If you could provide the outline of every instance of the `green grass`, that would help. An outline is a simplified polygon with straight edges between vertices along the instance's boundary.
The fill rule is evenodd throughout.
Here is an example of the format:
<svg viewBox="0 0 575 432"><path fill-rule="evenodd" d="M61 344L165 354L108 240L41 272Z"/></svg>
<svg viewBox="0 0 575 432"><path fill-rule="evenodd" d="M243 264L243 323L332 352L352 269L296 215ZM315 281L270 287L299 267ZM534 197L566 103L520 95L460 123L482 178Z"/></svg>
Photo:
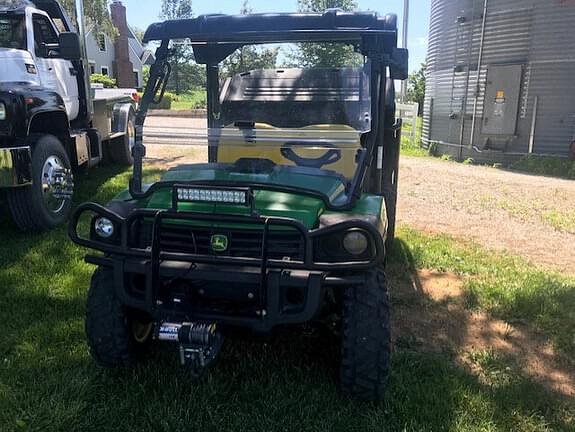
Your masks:
<svg viewBox="0 0 575 432"><path fill-rule="evenodd" d="M574 405L514 372L507 378L494 382L457 368L448 354L423 354L397 348L392 358L393 366L387 401L379 404L359 403L340 396L336 384L338 351L333 341L322 334L283 330L267 341L241 340L227 341L220 358L203 379L194 383L186 370L180 367L171 346L152 353L147 361L130 371L106 371L95 366L88 355L83 328L84 305L92 267L82 261L85 251L68 241L65 226L43 235L17 234L5 211L0 211L0 316L3 327L0 336L0 431L189 431L277 431L547 431L551 430L574 431L575 425ZM509 318L517 317L542 327L565 352L572 352L572 342L560 336L574 328L574 283L558 275L538 271L516 259L494 255L445 237L427 236L402 228L392 257L391 271L401 274L422 266L453 271L470 277L467 286L476 303ZM106 202L125 186L129 174L113 167L100 168L79 181L78 202L90 199ZM490 377L500 370L509 371L505 360L488 353L476 353L472 360Z"/></svg>
<svg viewBox="0 0 575 432"><path fill-rule="evenodd" d="M571 179L575 179L575 161L571 160L551 157L535 156L527 156L510 166L512 169L540 175L550 176Z"/></svg>
<svg viewBox="0 0 575 432"><path fill-rule="evenodd" d="M561 212L554 210L544 213L543 217L545 221L556 229L560 231L564 231L572 233L575 233L575 210L568 212Z"/></svg>
<svg viewBox="0 0 575 432"><path fill-rule="evenodd" d="M172 102L171 109L174 110L186 110L204 108L206 107L206 97L205 90L196 90L190 93L177 95L175 100Z"/></svg>
<svg viewBox="0 0 575 432"><path fill-rule="evenodd" d="M546 333L555 346L572 358L575 356L575 340L571 329L575 328L575 279L566 277L560 274L538 269L521 258L485 250L472 243L464 243L442 235L428 236L404 227L400 232L401 242L392 258L392 262L398 272L416 268L428 268L454 272L463 276L470 306L481 307L508 321L520 321L534 325Z"/></svg>
<svg viewBox="0 0 575 432"><path fill-rule="evenodd" d="M416 135L414 140L412 141L408 135L403 135L401 141L401 155L407 156L422 157L430 156L428 151L421 147L422 125L423 118L419 117L418 116L416 126ZM405 124L403 127L403 132L406 134L411 131L411 125Z"/></svg>

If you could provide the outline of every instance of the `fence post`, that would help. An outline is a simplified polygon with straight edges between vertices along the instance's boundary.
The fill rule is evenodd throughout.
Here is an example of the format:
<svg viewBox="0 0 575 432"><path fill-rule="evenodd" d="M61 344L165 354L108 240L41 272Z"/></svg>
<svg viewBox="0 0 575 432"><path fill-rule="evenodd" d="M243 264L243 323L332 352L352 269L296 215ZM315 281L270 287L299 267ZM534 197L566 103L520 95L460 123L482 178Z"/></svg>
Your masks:
<svg viewBox="0 0 575 432"><path fill-rule="evenodd" d="M417 136L417 123L419 108L419 103L410 103L408 104L397 104L397 116L403 119L404 124L409 123L412 129L408 132L410 140L412 146L414 147ZM402 136L407 135L402 129Z"/></svg>

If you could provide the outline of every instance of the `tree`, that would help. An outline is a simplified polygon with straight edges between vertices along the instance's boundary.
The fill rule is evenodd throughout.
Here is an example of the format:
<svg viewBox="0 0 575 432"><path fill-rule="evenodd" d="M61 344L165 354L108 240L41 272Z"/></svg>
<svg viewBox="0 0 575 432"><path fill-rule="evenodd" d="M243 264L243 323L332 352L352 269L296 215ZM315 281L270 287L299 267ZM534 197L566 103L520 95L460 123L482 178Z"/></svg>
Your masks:
<svg viewBox="0 0 575 432"><path fill-rule="evenodd" d="M193 17L192 3L191 0L162 0L162 4L160 14L160 19L184 19Z"/></svg>
<svg viewBox="0 0 575 432"><path fill-rule="evenodd" d="M171 64L172 68L171 79L173 83L173 91L179 95L182 91L183 76L182 71L193 59L193 52L189 43L185 40L173 40L172 51L173 49ZM192 3L191 0L162 0L160 18L164 20L185 19L193 17Z"/></svg>
<svg viewBox="0 0 575 432"><path fill-rule="evenodd" d="M141 43L143 43L143 39L144 37L145 31L137 27L131 27L131 29L133 33L137 40Z"/></svg>
<svg viewBox="0 0 575 432"><path fill-rule="evenodd" d="M248 45L240 48L224 60L222 67L225 76L231 76L243 72L256 69L270 69L276 66L279 50L279 48L267 48L257 47L253 45ZM254 12L249 6L248 0L244 0L240 12L241 16Z"/></svg>
<svg viewBox="0 0 575 432"><path fill-rule="evenodd" d="M421 115L423 111L424 97L425 99L426 82L425 78L426 64L421 64L420 69L409 76L408 81L408 85L407 100L411 102L417 102L419 105L419 115Z"/></svg>
<svg viewBox="0 0 575 432"><path fill-rule="evenodd" d="M346 45L339 43L302 43L297 46L295 51L288 56L289 62L296 66L309 68L310 67L340 67L361 65L362 59L354 50L352 46ZM298 10L301 12L318 12L322 13L329 9L337 8L346 11L352 11L357 10L357 2L354 0L298 0Z"/></svg>
<svg viewBox="0 0 575 432"><path fill-rule="evenodd" d="M206 70L204 65L199 65L189 61L187 62L183 62L178 65L178 74L176 75L173 70L170 76L166 87L167 91L179 94L185 94L190 92L195 89L201 88L205 89L206 85ZM177 78L179 82L175 82Z"/></svg>
<svg viewBox="0 0 575 432"><path fill-rule="evenodd" d="M98 31L102 31L106 33L110 36L115 36L117 32L110 19L107 0L84 0L84 9L86 24L97 27ZM72 19L76 24L76 17L75 4L74 0L61 0L62 5Z"/></svg>

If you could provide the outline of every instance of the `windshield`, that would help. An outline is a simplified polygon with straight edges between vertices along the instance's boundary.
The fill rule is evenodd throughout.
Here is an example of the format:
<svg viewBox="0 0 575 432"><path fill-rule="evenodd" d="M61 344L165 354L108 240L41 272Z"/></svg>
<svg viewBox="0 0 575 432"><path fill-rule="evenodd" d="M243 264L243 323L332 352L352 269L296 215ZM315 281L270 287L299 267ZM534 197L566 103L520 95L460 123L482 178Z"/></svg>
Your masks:
<svg viewBox="0 0 575 432"><path fill-rule="evenodd" d="M370 64L350 46L342 45L344 51L321 57L321 44L314 44L246 46L236 51L220 63L217 72L217 98L209 103L204 95L209 84L204 66L191 63L182 72L182 64L173 69L168 86L178 87L179 95L172 95L172 109L183 109L182 118L148 117L144 131L144 143L147 147L144 172L157 177L163 170L180 166L164 176L164 180L237 183L283 186L318 192L332 200L342 199L356 171L360 152L364 151L361 142L361 136L371 130Z"/></svg>
<svg viewBox="0 0 575 432"><path fill-rule="evenodd" d="M0 15L0 48L8 48L24 50L27 49L26 44L26 29L23 15L13 15L4 13Z"/></svg>

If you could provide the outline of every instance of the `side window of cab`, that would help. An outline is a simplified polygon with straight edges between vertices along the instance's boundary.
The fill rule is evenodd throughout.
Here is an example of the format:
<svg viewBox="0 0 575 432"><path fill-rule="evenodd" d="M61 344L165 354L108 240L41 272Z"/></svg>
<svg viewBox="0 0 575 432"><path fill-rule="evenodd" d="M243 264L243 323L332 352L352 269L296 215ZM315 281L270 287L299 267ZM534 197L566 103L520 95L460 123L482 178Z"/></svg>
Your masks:
<svg viewBox="0 0 575 432"><path fill-rule="evenodd" d="M49 19L43 15L35 14L33 16L34 44L35 44L35 53L37 57L49 58L57 56L58 35Z"/></svg>

